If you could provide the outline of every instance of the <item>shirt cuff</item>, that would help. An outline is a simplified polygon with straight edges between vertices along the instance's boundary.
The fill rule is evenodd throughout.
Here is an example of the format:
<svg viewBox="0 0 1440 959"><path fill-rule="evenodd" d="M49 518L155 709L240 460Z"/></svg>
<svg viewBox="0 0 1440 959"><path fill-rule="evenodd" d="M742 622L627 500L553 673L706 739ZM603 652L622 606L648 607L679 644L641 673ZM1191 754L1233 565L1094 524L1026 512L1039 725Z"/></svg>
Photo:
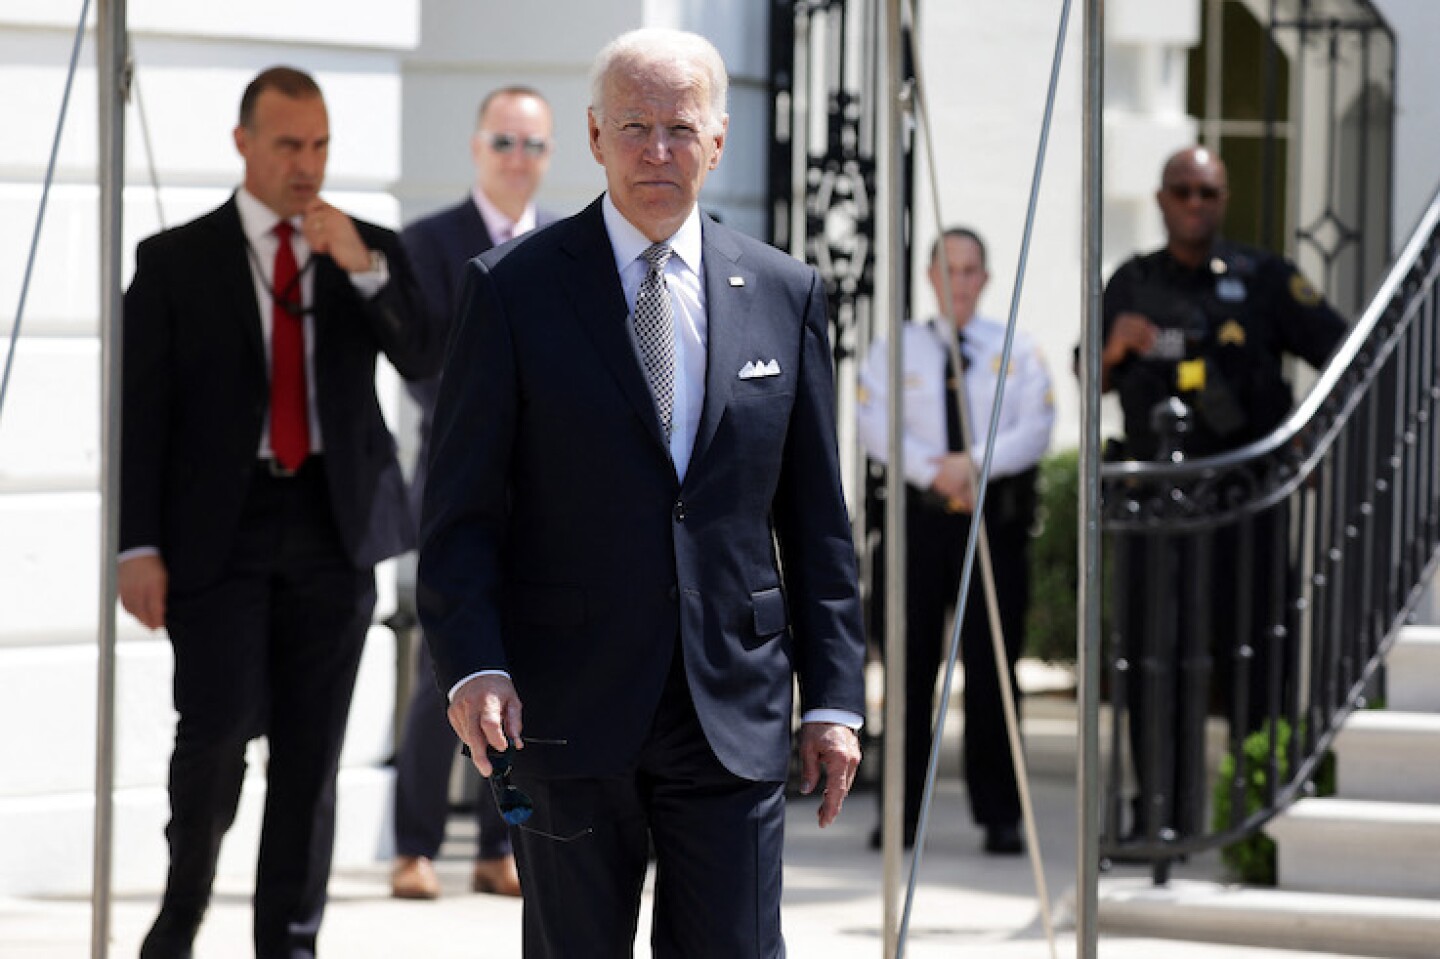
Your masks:
<svg viewBox="0 0 1440 959"><path fill-rule="evenodd" d="M495 670L483 670L472 673L464 677L455 683L449 690L447 694L447 703L453 703L455 697L460 688L472 680L481 676L494 675L503 676L510 679L508 672L504 670Z"/></svg>
<svg viewBox="0 0 1440 959"><path fill-rule="evenodd" d="M383 253L379 251L371 250L371 267L367 270L348 274L352 285L361 296L367 299L374 297L389 282L390 276L387 259Z"/></svg>
<svg viewBox="0 0 1440 959"><path fill-rule="evenodd" d="M848 710L829 708L817 708L805 711L802 715L802 723L830 723L845 726L857 732L863 724L863 716Z"/></svg>
<svg viewBox="0 0 1440 959"><path fill-rule="evenodd" d="M120 551L117 557L117 562L122 563L131 559L147 556L159 556L160 552L159 548L154 546L140 546Z"/></svg>

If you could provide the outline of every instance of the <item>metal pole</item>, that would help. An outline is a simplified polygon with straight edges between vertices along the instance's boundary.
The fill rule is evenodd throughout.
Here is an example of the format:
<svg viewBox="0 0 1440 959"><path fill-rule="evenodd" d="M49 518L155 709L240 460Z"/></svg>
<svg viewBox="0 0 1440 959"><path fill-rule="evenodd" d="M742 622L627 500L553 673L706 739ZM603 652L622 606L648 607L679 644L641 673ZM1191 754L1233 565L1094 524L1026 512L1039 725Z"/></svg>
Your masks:
<svg viewBox="0 0 1440 959"><path fill-rule="evenodd" d="M884 753L882 793L883 905L884 956L897 955L900 916L898 896L902 877L906 646L905 491L903 455L903 369L902 342L905 283L903 245L903 111L901 101L903 81L901 0L885 0L884 45L884 88L879 98L886 134L876 154L881 174L879 196L885 211L879 222L884 232L885 269L888 341L888 454L885 551L886 577Z"/></svg>
<svg viewBox="0 0 1440 959"><path fill-rule="evenodd" d="M1000 378L987 429L984 460L974 478L978 492L964 566L955 603L956 612L945 665L945 677L932 741L900 933L899 954L903 955L923 855L940 756L942 736L960 647L962 626L967 613L973 562L978 554L996 672L1028 846L1041 920L1052 959L1056 956L1055 937L1020 732L1017 708L1012 691L1007 649L1003 634L984 508L1007 378ZM1018 266L1008 314L1000 369L1009 368L1052 119L1072 0L1063 0L1025 219ZM927 144L927 158L937 223L942 231L947 224L940 212L938 172L924 82L915 83L914 108ZM976 448L958 340L948 336L950 363L957 379L956 404L966 449ZM939 271L943 290L941 312L952 325L949 270ZM912 33L911 54L917 81L922 81L923 73ZM909 0L912 20L914 16L913 0Z"/></svg>
<svg viewBox="0 0 1440 959"><path fill-rule="evenodd" d="M1082 170L1083 185L1082 272L1083 304L1081 378L1082 428L1079 462L1081 497L1079 505L1078 599L1081 612L1077 642L1080 717L1077 776L1077 838L1076 959L1096 959L1098 943L1098 839L1100 823L1099 704L1101 622L1100 449L1100 412L1102 312L1101 276L1103 191L1102 167L1104 82L1104 0L1087 0L1084 18Z"/></svg>
<svg viewBox="0 0 1440 959"><path fill-rule="evenodd" d="M126 63L126 0L100 0L97 9L97 77L98 87L100 218L101 458L100 482L102 518L100 541L99 644L97 657L96 754L91 957L101 959L108 955L111 896L112 831L113 827L116 555L118 538L120 423L119 412L121 341L121 237L124 170L124 67Z"/></svg>

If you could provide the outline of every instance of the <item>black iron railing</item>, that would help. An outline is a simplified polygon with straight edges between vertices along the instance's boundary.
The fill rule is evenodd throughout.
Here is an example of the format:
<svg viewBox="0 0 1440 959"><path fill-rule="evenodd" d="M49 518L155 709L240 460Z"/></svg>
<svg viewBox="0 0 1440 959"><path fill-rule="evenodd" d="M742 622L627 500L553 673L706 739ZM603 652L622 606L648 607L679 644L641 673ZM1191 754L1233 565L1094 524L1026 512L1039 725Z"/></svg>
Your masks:
<svg viewBox="0 0 1440 959"><path fill-rule="evenodd" d="M1306 399L1271 436L1221 456L1177 462L1107 463L1102 470L1103 523L1107 552L1107 679L1113 716L1102 855L1151 860L1161 881L1171 860L1248 836L1305 792L1346 716L1362 705L1388 646L1416 600L1440 547L1440 351L1436 328L1440 275L1440 198L1438 193L1375 296ZM1221 736L1236 763L1228 788L1231 809L1240 811L1227 826L1211 826L1206 806L1214 788L1206 761L1207 743ZM1247 810L1245 793L1258 764L1265 776L1260 806ZM1263 744L1259 759L1247 758L1243 742L1255 734Z"/></svg>

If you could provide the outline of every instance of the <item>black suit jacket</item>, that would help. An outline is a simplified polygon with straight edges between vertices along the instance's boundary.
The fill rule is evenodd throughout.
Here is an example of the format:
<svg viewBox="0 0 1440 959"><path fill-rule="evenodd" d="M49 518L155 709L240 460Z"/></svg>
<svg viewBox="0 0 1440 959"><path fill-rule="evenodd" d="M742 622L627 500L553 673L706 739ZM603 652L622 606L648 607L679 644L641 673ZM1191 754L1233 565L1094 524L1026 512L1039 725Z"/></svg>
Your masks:
<svg viewBox="0 0 1440 959"><path fill-rule="evenodd" d="M124 301L120 549L159 546L174 590L212 583L223 570L253 473L268 408L269 378L258 304L236 201L229 202L192 222L148 238L138 246L135 275ZM369 301L356 292L348 276L326 255L314 257L314 376L330 499L345 551L358 569L410 548L415 537L393 439L382 417L374 387L376 357L383 351L403 376L425 376L435 371L441 353L400 243L393 232L355 220L364 243L387 256L391 281Z"/></svg>
<svg viewBox="0 0 1440 959"><path fill-rule="evenodd" d="M409 224L401 234L437 337L441 343L446 341L458 304L465 266L470 259L493 248L495 244L472 197L468 196L460 202ZM418 518L427 472L431 430L439 388L440 376L406 380L406 388L420 407L421 417L420 429L421 447L411 488L412 508ZM554 213L536 208L536 228L544 227L558 219Z"/></svg>
<svg viewBox="0 0 1440 959"><path fill-rule="evenodd" d="M863 714L863 647L853 545L837 468L832 377L823 286L815 271L773 248L709 221L703 224L709 365L701 423L685 481L679 482L627 327L628 311L598 201L581 213L472 261L437 409L419 569L419 606L442 690L480 668L507 669L525 705L524 729L534 736L566 739L570 745L527 749L526 766L541 775L614 775L633 765L645 740L678 642L699 720L718 759L738 777L782 781L787 772L793 679L798 676L803 708L834 707ZM778 365L779 375L740 379L741 367L754 360Z"/></svg>

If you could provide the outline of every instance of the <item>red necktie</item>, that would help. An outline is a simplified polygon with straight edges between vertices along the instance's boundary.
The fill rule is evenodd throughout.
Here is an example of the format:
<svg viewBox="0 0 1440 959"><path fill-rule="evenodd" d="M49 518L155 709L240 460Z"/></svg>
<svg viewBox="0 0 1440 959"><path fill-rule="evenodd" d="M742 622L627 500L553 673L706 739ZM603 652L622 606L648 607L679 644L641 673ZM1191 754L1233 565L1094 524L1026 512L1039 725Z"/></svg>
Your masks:
<svg viewBox="0 0 1440 959"><path fill-rule="evenodd" d="M272 311L270 425L270 443L276 460L286 469L297 470L308 455L310 449L303 326L303 302L295 256L290 242L294 227L283 219L273 230L279 239L272 280Z"/></svg>

